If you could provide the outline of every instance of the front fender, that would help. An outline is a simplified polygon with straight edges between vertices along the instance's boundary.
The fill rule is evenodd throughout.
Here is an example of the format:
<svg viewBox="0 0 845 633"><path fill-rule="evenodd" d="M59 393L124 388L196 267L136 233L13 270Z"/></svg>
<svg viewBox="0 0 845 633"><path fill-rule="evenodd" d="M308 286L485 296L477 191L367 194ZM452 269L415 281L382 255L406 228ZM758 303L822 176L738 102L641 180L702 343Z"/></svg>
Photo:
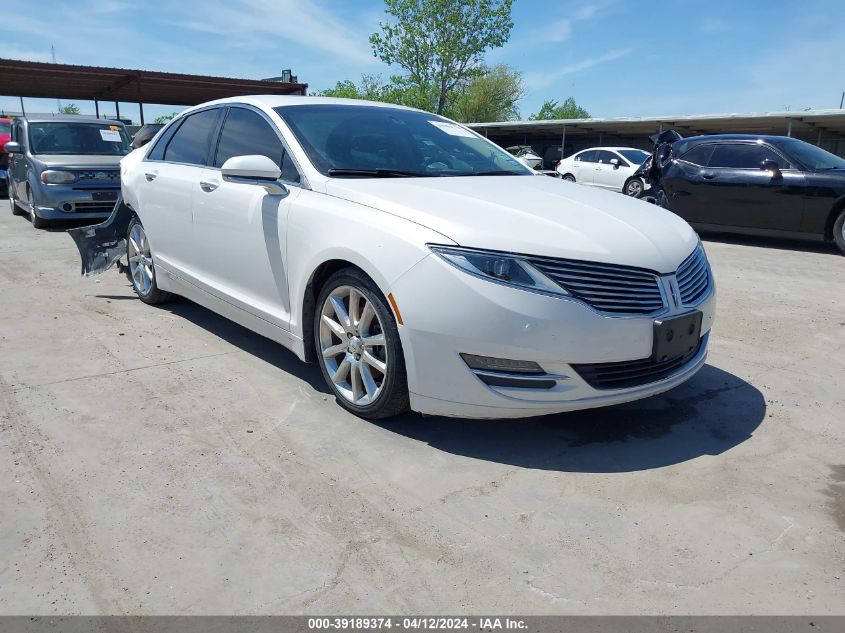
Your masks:
<svg viewBox="0 0 845 633"><path fill-rule="evenodd" d="M101 274L113 266L126 252L126 243L125 238L132 215L132 211L123 203L123 198L119 195L110 217L100 224L70 229L66 231L74 241L79 251L81 259L81 275L88 276Z"/></svg>

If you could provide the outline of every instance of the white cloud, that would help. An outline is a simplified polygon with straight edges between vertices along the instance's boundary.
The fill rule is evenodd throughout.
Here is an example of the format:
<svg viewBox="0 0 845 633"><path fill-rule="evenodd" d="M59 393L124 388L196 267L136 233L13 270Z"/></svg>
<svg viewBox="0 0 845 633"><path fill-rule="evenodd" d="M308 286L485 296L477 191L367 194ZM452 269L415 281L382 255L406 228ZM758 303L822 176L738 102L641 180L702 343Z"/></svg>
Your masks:
<svg viewBox="0 0 845 633"><path fill-rule="evenodd" d="M541 41L545 42L558 43L565 41L570 37L577 22L590 20L597 16L599 13L611 5L616 0L599 0L595 2L581 6L570 13L564 18L558 19L553 22L547 27L543 29L537 34L537 38Z"/></svg>
<svg viewBox="0 0 845 633"><path fill-rule="evenodd" d="M525 78L525 82L529 90L537 90L545 88L553 84L566 76L581 72L595 66L622 58L630 54L631 48L612 50L603 55L584 59L561 66L557 68L541 72L534 72L526 73Z"/></svg>

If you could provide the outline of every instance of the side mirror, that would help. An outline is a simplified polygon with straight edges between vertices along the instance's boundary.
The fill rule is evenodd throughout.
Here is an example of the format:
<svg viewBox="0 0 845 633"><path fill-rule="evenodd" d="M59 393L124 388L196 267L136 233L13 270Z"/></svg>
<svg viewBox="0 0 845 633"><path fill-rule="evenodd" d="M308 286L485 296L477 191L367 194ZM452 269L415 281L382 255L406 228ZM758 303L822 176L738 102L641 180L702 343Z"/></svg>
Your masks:
<svg viewBox="0 0 845 633"><path fill-rule="evenodd" d="M776 178L781 176L781 172L779 167L776 161L770 159L766 159L761 163L760 167L762 170L769 171L772 177Z"/></svg>
<svg viewBox="0 0 845 633"><path fill-rule="evenodd" d="M257 185L264 187L271 195L285 195L289 192L286 187L277 181L281 175L281 171L278 165L268 157L261 155L244 155L230 158L224 163L221 169L223 180L234 183Z"/></svg>
<svg viewBox="0 0 845 633"><path fill-rule="evenodd" d="M5 152L10 154L14 154L21 153L22 149L19 143L11 141L4 144L4 148Z"/></svg>
<svg viewBox="0 0 845 633"><path fill-rule="evenodd" d="M619 166L619 161L617 158L613 158L609 160L610 164L614 166L614 168L620 167Z"/></svg>

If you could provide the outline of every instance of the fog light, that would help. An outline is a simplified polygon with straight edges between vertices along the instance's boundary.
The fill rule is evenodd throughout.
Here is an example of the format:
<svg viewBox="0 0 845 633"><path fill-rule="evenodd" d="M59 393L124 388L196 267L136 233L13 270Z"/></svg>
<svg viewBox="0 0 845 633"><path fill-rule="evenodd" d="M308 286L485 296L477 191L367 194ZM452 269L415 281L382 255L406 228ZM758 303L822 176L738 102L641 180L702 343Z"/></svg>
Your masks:
<svg viewBox="0 0 845 633"><path fill-rule="evenodd" d="M477 355L461 353L460 355L466 364L473 369L480 370L527 374L544 374L543 370L536 362L489 357Z"/></svg>
<svg viewBox="0 0 845 633"><path fill-rule="evenodd" d="M62 206L62 210L66 212L69 212L73 210L73 206L69 203L64 203Z"/></svg>

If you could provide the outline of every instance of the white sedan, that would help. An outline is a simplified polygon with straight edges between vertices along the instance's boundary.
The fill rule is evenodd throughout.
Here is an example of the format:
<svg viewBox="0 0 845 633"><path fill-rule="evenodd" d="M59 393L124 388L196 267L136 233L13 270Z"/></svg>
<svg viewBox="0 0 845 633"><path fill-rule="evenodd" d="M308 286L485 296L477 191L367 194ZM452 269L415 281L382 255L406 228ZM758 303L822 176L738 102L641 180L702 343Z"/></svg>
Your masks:
<svg viewBox="0 0 845 633"><path fill-rule="evenodd" d="M287 347L302 360L318 362L328 387L342 406L363 418L384 418L411 409L422 413L479 418L523 417L626 402L665 391L689 379L703 366L716 303L711 270L696 234L681 218L654 205L534 176L510 154L465 127L433 114L391 105L325 98L260 96L224 99L189 109L167 125L150 144L123 158L121 172L130 278L139 299L152 305L181 294Z"/></svg>
<svg viewBox="0 0 845 633"><path fill-rule="evenodd" d="M612 190L634 197L639 197L645 189L645 184L642 178L632 176L649 155L646 151L634 148L618 147L603 147L583 150L559 161L556 166L556 170L565 180Z"/></svg>

